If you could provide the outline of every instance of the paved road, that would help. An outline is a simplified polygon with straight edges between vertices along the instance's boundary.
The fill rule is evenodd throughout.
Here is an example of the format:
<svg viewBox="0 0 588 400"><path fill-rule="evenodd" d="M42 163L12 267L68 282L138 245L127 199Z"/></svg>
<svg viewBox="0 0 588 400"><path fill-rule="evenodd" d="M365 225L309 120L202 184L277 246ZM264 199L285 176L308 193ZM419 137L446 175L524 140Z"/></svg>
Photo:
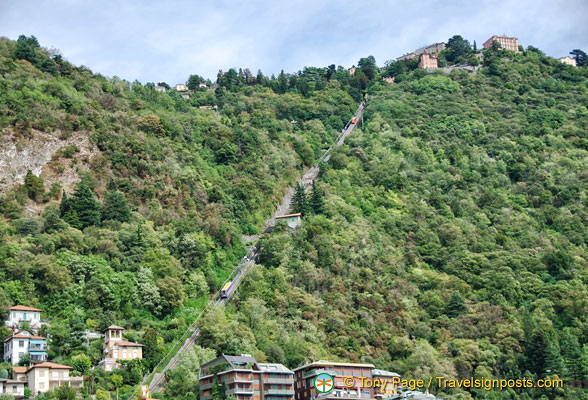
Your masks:
<svg viewBox="0 0 588 400"><path fill-rule="evenodd" d="M307 192L320 171L320 164L329 160L333 149L343 144L346 137L351 134L358 124L363 114L365 107L365 102L361 102L354 116L358 119L355 124L349 122L342 131L340 135L332 146L324 153L315 166L312 167L297 181L304 187ZM162 391L165 385L165 375L166 371L175 369L179 358L183 353L191 349L199 338L200 330L197 326L199 316L190 328L191 334L185 341L174 357L172 357L161 373L155 374L149 386L150 393L157 393ZM234 287L229 298L224 299L219 296L216 302L209 310L212 311L222 304L223 306L236 291L241 281L248 271L255 263L255 259L257 255L257 241L261 235L251 235L247 236L243 236L244 242L254 242L247 256L242 259L231 275L231 277L236 276ZM290 208L293 195L295 190L290 186L286 192L280 205L269 219L265 223L265 232L269 228L275 225L275 217L286 214ZM148 376L146 376L143 381L146 382Z"/></svg>

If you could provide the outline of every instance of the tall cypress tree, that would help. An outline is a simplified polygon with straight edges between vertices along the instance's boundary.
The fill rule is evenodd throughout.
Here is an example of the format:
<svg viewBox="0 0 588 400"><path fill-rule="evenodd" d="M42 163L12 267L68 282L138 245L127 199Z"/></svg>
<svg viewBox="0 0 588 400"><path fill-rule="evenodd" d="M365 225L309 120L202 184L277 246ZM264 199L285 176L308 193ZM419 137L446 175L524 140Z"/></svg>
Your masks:
<svg viewBox="0 0 588 400"><path fill-rule="evenodd" d="M292 201L292 210L297 213L302 213L304 216L308 211L308 200L303 186L299 183L297 183L294 195Z"/></svg>
<svg viewBox="0 0 588 400"><path fill-rule="evenodd" d="M457 292L453 292L451 296L448 304L446 310L446 315L452 318L457 317L458 315L466 313L467 309L465 301L461 295Z"/></svg>
<svg viewBox="0 0 588 400"><path fill-rule="evenodd" d="M114 191L107 194L104 201L104 206L102 212L102 220L116 220L122 222L128 222L130 219L130 210L128 202L124 196L120 191Z"/></svg>
<svg viewBox="0 0 588 400"><path fill-rule="evenodd" d="M324 214L325 208L324 200L324 196L321 190L317 186L315 181L313 181L312 186L312 194L310 200L310 207L314 214Z"/></svg>
<svg viewBox="0 0 588 400"><path fill-rule="evenodd" d="M101 216L101 206L93 193L88 186L84 182L80 182L70 199L64 193L60 207L62 218L72 226L81 229L90 226L100 224Z"/></svg>

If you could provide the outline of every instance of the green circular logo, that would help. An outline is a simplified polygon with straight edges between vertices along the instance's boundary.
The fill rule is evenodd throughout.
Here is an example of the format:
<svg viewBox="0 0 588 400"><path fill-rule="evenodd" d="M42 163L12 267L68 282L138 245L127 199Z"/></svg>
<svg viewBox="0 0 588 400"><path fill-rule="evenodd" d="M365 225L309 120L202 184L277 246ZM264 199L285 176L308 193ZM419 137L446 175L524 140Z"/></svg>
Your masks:
<svg viewBox="0 0 588 400"><path fill-rule="evenodd" d="M328 393L332 391L334 387L334 377L329 374L325 373L321 373L315 377L314 382L314 386L316 390L320 393Z"/></svg>

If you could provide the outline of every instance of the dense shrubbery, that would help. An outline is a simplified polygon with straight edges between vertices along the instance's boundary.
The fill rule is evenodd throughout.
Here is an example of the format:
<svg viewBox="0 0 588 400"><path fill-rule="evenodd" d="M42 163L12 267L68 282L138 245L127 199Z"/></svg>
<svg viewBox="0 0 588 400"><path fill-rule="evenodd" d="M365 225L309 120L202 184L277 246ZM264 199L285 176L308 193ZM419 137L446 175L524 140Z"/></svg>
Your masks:
<svg viewBox="0 0 588 400"><path fill-rule="evenodd" d="M369 361L382 368L427 381L428 376L518 378L562 377L566 388L550 390L461 391L463 398L581 398L586 395L577 385L588 378L588 263L587 194L588 70L564 65L533 50L519 55L497 53L478 74L455 71L449 75L406 72L400 85L374 85L365 117L366 126L352 134L323 169L318 185L326 194L326 215L305 216L303 227L292 236L279 231L263 241L261 265L248 274L239 292L236 305L209 321L202 344L219 351L254 352L259 359L285 363L293 368L310 359L337 359Z"/></svg>
<svg viewBox="0 0 588 400"><path fill-rule="evenodd" d="M85 67L78 67L40 47L35 37L21 37L15 42L0 38L0 128L4 134L33 139L40 130L68 139L73 133L88 137L94 151L90 158L76 156L81 149L74 144L62 148L54 157L79 166L83 161L90 172L79 169L80 181L71 193L63 193L59 185L28 173L22 186L0 195L0 310L3 314L11 303L40 306L51 323L47 333L51 335L50 358L73 365L81 354L87 354L93 365L101 358L100 343L88 344L81 339L84 330L98 330L114 323L127 327L130 339L145 342L146 361L124 376L124 384L137 384L139 375L155 365L171 344L186 329L246 251L240 235L257 233L282 197L287 186L328 147L354 111L363 90L344 68L311 68L272 80L260 74L259 81L232 77L234 69L220 76L217 90L198 88L201 78L193 75L187 83L196 90L185 100L175 90L159 94L151 83L143 85L95 74ZM96 376L92 392L114 388L103 376ZM29 217L31 208L44 206L41 218ZM57 174L63 171L53 160L46 168ZM214 109L199 109L201 105L218 107ZM2 330L2 339L9 333Z"/></svg>

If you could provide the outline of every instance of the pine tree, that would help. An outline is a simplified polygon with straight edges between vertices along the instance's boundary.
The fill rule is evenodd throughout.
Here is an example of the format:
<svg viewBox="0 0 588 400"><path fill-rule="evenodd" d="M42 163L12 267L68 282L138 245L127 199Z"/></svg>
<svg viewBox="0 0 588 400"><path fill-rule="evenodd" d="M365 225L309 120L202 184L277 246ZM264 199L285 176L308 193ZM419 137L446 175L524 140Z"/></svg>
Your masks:
<svg viewBox="0 0 588 400"><path fill-rule="evenodd" d="M461 295L457 292L453 292L451 296L450 300L447 306L446 311L447 316L452 318L456 317L461 314L464 314L467 310L465 301Z"/></svg>
<svg viewBox="0 0 588 400"><path fill-rule="evenodd" d="M553 375L555 374L561 377L567 374L566 369L565 371L563 360L561 356L559 346L555 340L548 340L547 345L545 349L545 364L544 371L545 375Z"/></svg>
<svg viewBox="0 0 588 400"><path fill-rule="evenodd" d="M544 331L540 329L536 329L530 338L527 342L526 354L527 358L526 367L532 372L538 375L542 375L546 368L546 349L548 345L548 342Z"/></svg>
<svg viewBox="0 0 588 400"><path fill-rule="evenodd" d="M292 208L293 212L305 214L308 212L308 200L303 186L299 183L297 183L294 195L292 201Z"/></svg>
<svg viewBox="0 0 588 400"><path fill-rule="evenodd" d="M100 224L101 216L101 206L93 193L88 186L84 182L80 182L77 186L71 198L68 198L64 192L60 208L62 218L72 226L81 229L90 226Z"/></svg>
<svg viewBox="0 0 588 400"><path fill-rule="evenodd" d="M310 200L310 207L314 214L324 214L325 208L324 200L324 196L321 190L317 186L315 181L313 181L312 186L312 194Z"/></svg>
<svg viewBox="0 0 588 400"><path fill-rule="evenodd" d="M581 348L578 341L578 338L568 331L565 331L560 340L560 344L561 354L564 359L564 363L567 373L565 377L572 380L582 380L582 374L580 362L581 362Z"/></svg>
<svg viewBox="0 0 588 400"><path fill-rule="evenodd" d="M102 212L102 220L114 220L122 222L128 222L131 216L128 202L124 196L120 191L114 191L107 194L104 201L104 206Z"/></svg>

